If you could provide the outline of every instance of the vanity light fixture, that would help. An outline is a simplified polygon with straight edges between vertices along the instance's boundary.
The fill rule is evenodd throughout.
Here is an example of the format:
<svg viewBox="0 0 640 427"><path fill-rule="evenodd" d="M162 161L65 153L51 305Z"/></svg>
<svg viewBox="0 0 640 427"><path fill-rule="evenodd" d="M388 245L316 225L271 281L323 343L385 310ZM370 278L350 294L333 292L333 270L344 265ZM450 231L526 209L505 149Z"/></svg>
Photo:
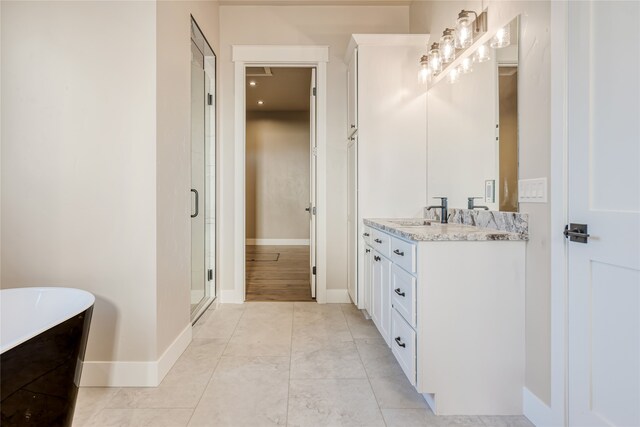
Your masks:
<svg viewBox="0 0 640 427"><path fill-rule="evenodd" d="M250 81L249 84L250 86L254 87L256 86L256 82L254 81Z"/></svg>
<svg viewBox="0 0 640 427"><path fill-rule="evenodd" d="M442 71L442 63L441 56L439 48L439 43L433 43L429 52L429 65L431 69L433 75L436 75Z"/></svg>
<svg viewBox="0 0 640 427"><path fill-rule="evenodd" d="M476 52L475 51L474 59L476 62L481 63L485 62L491 59L489 47L485 44L481 44L478 48Z"/></svg>
<svg viewBox="0 0 640 427"><path fill-rule="evenodd" d="M443 32L439 45L443 64L447 64L451 62L455 59L456 55L454 36L454 29L446 28Z"/></svg>
<svg viewBox="0 0 640 427"><path fill-rule="evenodd" d="M490 43L490 47L496 49L505 47L510 45L510 24L507 25L497 30L495 36L491 39Z"/></svg>
<svg viewBox="0 0 640 427"><path fill-rule="evenodd" d="M258 100L257 103L259 105L263 105L264 103L264 101L262 100Z"/></svg>
<svg viewBox="0 0 640 427"><path fill-rule="evenodd" d="M419 81L423 84L426 84L430 82L433 73L429 65L429 55L423 55L420 59Z"/></svg>
<svg viewBox="0 0 640 427"><path fill-rule="evenodd" d="M458 49L465 49L471 46L475 37L479 34L486 32L488 24L487 12L482 12L479 16L475 11L463 9L459 12L455 30L456 37L455 38L455 47ZM473 14L474 19L470 18Z"/></svg>

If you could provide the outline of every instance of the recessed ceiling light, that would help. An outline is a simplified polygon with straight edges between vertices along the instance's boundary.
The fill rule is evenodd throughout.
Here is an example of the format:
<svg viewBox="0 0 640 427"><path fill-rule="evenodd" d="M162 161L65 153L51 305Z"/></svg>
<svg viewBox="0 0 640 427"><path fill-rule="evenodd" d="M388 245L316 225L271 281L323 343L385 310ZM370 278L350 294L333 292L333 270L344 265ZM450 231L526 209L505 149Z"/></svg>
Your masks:
<svg viewBox="0 0 640 427"><path fill-rule="evenodd" d="M254 81L250 81L249 84L251 86L256 86L256 82Z"/></svg>
<svg viewBox="0 0 640 427"><path fill-rule="evenodd" d="M258 100L257 103L259 105L263 105L264 103L264 101L260 100Z"/></svg>

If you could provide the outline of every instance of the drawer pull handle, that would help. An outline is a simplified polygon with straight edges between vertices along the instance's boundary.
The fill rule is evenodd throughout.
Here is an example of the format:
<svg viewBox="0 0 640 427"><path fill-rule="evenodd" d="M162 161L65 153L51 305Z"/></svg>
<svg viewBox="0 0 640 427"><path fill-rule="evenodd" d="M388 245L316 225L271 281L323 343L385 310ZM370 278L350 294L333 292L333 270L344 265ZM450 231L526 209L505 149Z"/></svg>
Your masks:
<svg viewBox="0 0 640 427"><path fill-rule="evenodd" d="M398 288L394 290L396 294L402 297L405 297L405 292L401 292L401 290L402 289Z"/></svg>
<svg viewBox="0 0 640 427"><path fill-rule="evenodd" d="M370 234L365 232L364 234L363 232L363 236L365 237L369 237L370 235Z"/></svg>
<svg viewBox="0 0 640 427"><path fill-rule="evenodd" d="M405 348L406 346L406 344L402 342L401 337L396 337L395 339L395 343L396 342L398 346Z"/></svg>
<svg viewBox="0 0 640 427"><path fill-rule="evenodd" d="M378 256L374 256L374 261L379 261L382 259Z"/></svg>
<svg viewBox="0 0 640 427"><path fill-rule="evenodd" d="M379 244L383 243L382 242L382 240L376 238L375 240L374 238L374 242L378 243Z"/></svg>
<svg viewBox="0 0 640 427"><path fill-rule="evenodd" d="M370 253L371 250L369 249L365 249L365 253Z"/></svg>
<svg viewBox="0 0 640 427"><path fill-rule="evenodd" d="M395 251L394 249L394 254L401 256L404 256L404 252L399 251L401 250L396 249Z"/></svg>

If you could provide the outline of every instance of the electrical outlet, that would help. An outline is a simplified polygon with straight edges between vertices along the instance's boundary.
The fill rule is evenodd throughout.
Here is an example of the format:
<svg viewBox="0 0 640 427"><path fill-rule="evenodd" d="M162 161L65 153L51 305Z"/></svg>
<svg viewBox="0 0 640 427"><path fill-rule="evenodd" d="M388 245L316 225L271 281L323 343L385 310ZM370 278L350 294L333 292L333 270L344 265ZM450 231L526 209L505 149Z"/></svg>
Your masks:
<svg viewBox="0 0 640 427"><path fill-rule="evenodd" d="M547 195L547 178L538 178L534 179L523 179L518 181L518 198L519 202L530 203L547 203L548 200Z"/></svg>

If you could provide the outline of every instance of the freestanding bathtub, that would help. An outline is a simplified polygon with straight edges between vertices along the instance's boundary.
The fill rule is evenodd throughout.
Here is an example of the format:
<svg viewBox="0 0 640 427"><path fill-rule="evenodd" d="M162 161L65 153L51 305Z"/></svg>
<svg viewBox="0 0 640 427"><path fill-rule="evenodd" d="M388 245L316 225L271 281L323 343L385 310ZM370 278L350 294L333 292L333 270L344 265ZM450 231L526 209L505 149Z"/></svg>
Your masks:
<svg viewBox="0 0 640 427"><path fill-rule="evenodd" d="M77 289L49 287L0 289L0 377L1 387L0 396L1 426L71 426L93 306L95 299L91 293Z"/></svg>

